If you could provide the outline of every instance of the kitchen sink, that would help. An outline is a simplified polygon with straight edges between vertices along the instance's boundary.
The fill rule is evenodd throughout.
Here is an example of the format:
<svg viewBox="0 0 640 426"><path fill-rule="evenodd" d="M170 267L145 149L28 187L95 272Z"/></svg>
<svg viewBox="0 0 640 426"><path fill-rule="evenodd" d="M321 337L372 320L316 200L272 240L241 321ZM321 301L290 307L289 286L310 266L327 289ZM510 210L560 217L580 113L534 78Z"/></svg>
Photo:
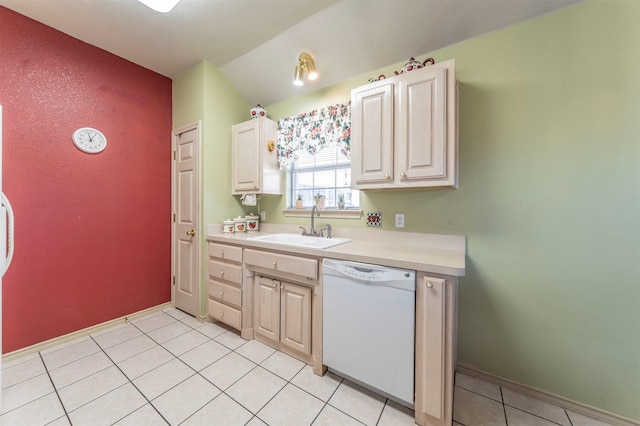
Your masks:
<svg viewBox="0 0 640 426"><path fill-rule="evenodd" d="M283 233L273 234L246 238L249 240L266 242L276 244L299 247L320 249L324 249L346 243L352 240L345 238L332 238L314 237L306 235Z"/></svg>

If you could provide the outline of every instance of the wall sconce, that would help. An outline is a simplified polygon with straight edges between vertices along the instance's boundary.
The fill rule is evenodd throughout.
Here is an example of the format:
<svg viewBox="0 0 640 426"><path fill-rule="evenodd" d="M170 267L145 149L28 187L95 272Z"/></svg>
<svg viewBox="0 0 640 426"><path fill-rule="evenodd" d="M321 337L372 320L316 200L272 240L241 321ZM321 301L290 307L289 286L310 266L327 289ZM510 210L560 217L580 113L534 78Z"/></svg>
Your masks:
<svg viewBox="0 0 640 426"><path fill-rule="evenodd" d="M294 84L302 87L305 69L307 73L307 79L312 81L317 79L318 75L313 58L307 53L301 53L298 59L298 63L295 69Z"/></svg>

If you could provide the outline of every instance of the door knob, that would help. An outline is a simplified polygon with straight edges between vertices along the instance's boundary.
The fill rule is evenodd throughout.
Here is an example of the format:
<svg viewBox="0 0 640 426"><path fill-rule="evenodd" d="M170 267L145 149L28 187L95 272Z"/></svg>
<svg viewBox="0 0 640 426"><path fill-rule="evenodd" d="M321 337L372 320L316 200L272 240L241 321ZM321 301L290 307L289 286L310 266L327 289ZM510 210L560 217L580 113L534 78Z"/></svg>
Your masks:
<svg viewBox="0 0 640 426"><path fill-rule="evenodd" d="M195 230L191 230L186 232L187 235L192 237L195 236Z"/></svg>

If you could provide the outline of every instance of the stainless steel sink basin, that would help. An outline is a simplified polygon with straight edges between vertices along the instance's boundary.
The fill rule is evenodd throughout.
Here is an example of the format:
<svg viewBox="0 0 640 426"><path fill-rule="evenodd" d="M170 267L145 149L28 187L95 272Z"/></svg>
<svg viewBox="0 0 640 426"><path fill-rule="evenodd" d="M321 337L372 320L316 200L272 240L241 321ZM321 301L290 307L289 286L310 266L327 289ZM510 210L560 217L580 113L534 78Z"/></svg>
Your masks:
<svg viewBox="0 0 640 426"><path fill-rule="evenodd" d="M246 238L249 240L259 241L282 245L320 249L324 249L346 243L352 240L345 238L331 238L313 237L306 235L283 233L273 234Z"/></svg>

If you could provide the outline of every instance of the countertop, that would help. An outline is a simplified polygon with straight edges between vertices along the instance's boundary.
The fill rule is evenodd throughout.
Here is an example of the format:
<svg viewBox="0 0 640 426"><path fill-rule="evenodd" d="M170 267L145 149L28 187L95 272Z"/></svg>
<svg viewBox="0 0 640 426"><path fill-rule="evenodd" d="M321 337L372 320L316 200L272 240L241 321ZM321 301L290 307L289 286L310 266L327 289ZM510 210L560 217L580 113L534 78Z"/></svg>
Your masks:
<svg viewBox="0 0 640 426"><path fill-rule="evenodd" d="M223 234L221 225L207 225L207 241L244 246L248 248L264 249L286 253L326 258L331 258L375 264L453 276L465 276L466 240L464 236L443 235L376 230L348 229L334 229L334 237L351 238L350 242L325 249L317 249L288 246L253 240L250 237L272 233L300 233L297 226L269 224L261 224L260 232L252 232L232 234Z"/></svg>

